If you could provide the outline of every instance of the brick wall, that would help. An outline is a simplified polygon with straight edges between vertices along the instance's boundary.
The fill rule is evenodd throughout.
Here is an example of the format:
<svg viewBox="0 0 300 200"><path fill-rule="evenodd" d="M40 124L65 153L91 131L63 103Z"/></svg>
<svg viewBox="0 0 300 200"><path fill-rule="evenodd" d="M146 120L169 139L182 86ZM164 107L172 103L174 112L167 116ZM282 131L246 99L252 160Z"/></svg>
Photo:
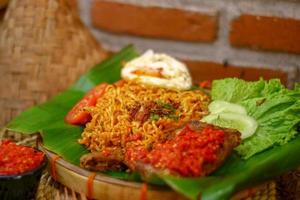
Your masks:
<svg viewBox="0 0 300 200"><path fill-rule="evenodd" d="M226 77L239 77L249 80L256 80L261 76L267 79L272 78L279 78L290 86L294 81L299 81L300 57L300 1L296 0L197 0L105 0L77 0L77 6L81 17L87 26L91 29L98 40L110 51L116 51L128 44L132 43L142 51L151 48L157 51L169 53L186 61L196 81Z"/></svg>

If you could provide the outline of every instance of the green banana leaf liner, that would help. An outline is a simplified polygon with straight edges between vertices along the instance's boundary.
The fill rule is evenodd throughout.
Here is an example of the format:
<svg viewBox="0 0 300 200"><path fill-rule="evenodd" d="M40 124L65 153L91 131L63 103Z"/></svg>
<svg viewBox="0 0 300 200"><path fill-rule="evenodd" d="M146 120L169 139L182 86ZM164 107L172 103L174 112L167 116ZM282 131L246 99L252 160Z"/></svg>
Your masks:
<svg viewBox="0 0 300 200"><path fill-rule="evenodd" d="M20 132L26 134L41 133L45 147L59 155L72 164L79 165L79 161L80 157L88 152L85 147L77 143L78 137L79 139L84 128L79 126L72 126L64 123L64 117L74 104L90 89L102 82L113 83L120 79L120 74L123 62L128 61L140 55L133 46L128 46L112 57L97 65L81 77L76 83L66 90L45 103L37 106L32 107L22 113L9 123L7 127L10 130ZM157 179L149 182L160 185L166 184L178 192L190 199L196 199L200 197L204 200L219 199L227 199L237 192L280 175L289 170L296 168L300 165L300 158L298 155L300 151L300 136L298 136L286 145L274 147L256 155L247 160L242 159L234 153L217 171L208 177L190 178L184 178L169 176L161 176ZM105 173L109 176L130 181L141 181L140 177L137 173L115 172L109 171Z"/></svg>

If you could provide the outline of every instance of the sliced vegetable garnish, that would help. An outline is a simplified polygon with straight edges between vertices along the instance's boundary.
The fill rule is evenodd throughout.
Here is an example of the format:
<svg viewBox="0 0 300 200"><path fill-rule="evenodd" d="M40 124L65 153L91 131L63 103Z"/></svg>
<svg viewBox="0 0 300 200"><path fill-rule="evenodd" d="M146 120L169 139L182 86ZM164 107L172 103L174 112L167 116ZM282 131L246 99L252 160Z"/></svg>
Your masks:
<svg viewBox="0 0 300 200"><path fill-rule="evenodd" d="M254 134L256 130L258 125L256 121L253 117L248 116L247 113L246 109L242 106L234 103L230 103L225 101L219 100L215 100L210 103L208 107L210 114L202 119L202 121L211 124L225 128L229 128L238 130L242 135L241 136L242 139L248 138Z"/></svg>
<svg viewBox="0 0 300 200"><path fill-rule="evenodd" d="M237 104L231 103L224 101L220 100L216 100L212 102L211 102L208 107L209 111L214 114L221 113L235 113L247 115L247 113L246 109L242 106Z"/></svg>
<svg viewBox="0 0 300 200"><path fill-rule="evenodd" d="M95 87L91 90L78 102L76 104L69 112L66 116L65 119L66 122L73 125L83 125L87 123L90 119L91 117L89 113L85 109L92 106L95 106L98 99L104 94L105 90L108 85L107 83L103 83Z"/></svg>
<svg viewBox="0 0 300 200"><path fill-rule="evenodd" d="M157 103L157 104L162 107L169 110L174 111L176 110L171 104L163 102L164 101L159 100L155 102Z"/></svg>
<svg viewBox="0 0 300 200"><path fill-rule="evenodd" d="M157 114L150 114L150 120L152 120L156 121L160 119L160 116Z"/></svg>
<svg viewBox="0 0 300 200"><path fill-rule="evenodd" d="M203 118L202 121L203 121L207 123L226 128L236 129L237 130L242 134L241 137L243 139L247 138L253 135L258 125L254 118L248 116L243 114L235 113L218 113L216 114L211 114Z"/></svg>

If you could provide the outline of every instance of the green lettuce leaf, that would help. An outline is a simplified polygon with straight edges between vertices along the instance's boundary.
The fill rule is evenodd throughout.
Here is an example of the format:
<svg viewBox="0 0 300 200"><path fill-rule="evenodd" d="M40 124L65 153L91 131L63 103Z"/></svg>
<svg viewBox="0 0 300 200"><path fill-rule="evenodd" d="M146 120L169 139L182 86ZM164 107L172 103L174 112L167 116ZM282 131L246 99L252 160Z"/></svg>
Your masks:
<svg viewBox="0 0 300 200"><path fill-rule="evenodd" d="M278 79L274 79L267 81L261 79L255 82L248 82L235 78L229 78L221 80L217 80L213 82L212 91L212 100L222 100L239 104L245 107L249 115L256 119L258 123L258 127L254 135L242 141L242 144L236 148L237 152L244 158L247 159L255 154L275 145L283 145L290 141L297 133L296 128L300 121L299 112L300 114L300 91L298 86L293 90L289 90L282 85Z"/></svg>

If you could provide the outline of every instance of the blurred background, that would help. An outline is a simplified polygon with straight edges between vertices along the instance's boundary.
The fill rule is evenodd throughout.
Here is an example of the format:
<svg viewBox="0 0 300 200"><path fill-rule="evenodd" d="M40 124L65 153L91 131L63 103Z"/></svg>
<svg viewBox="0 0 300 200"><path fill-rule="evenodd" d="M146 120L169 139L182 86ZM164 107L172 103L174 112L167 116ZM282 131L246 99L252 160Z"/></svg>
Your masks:
<svg viewBox="0 0 300 200"><path fill-rule="evenodd" d="M193 79L212 79L233 76L239 77L249 80L255 80L260 76L267 78L279 78L290 87L294 82L299 80L300 55L300 1L282 0L167 0L112 0L108 1L90 0L72 0L73 5L77 7L78 13L86 25L90 28L97 39L105 48L113 52L118 50L125 45L132 43L142 51L151 48L157 51L169 53L187 61L193 74L199 74Z"/></svg>
<svg viewBox="0 0 300 200"><path fill-rule="evenodd" d="M98 0L66 0L73 7L86 25L105 49L111 52L115 52L126 45L133 44L140 50L153 49L157 51L169 53L186 61L191 69L192 73L202 74L194 77L197 81L203 77L211 79L233 76L239 77L249 80L255 80L260 76L267 78L280 78L287 86L292 86L294 82L299 80L300 52L300 1L294 0L229 0L225 1L219 0L168 0L164 1L156 0L110 0L106 1ZM6 6L9 0L0 0L0 17L3 18Z"/></svg>

